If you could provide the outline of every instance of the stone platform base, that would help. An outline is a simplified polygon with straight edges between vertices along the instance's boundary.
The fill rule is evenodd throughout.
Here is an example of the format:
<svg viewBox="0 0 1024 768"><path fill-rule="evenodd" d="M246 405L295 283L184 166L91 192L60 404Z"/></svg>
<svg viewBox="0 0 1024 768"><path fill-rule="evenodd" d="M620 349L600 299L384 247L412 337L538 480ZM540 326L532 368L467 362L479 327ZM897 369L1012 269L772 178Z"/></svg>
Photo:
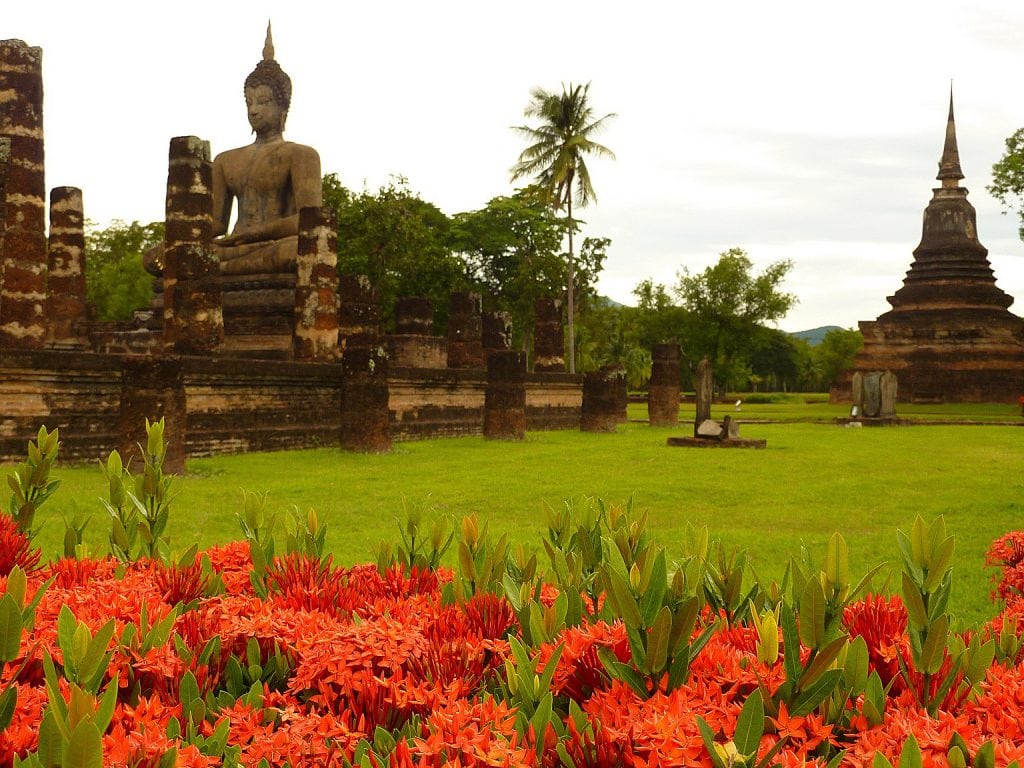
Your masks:
<svg viewBox="0 0 1024 768"><path fill-rule="evenodd" d="M898 426L910 424L907 420L895 417L839 417L834 421L841 426L860 426L867 427L890 426Z"/></svg>
<svg viewBox="0 0 1024 768"><path fill-rule="evenodd" d="M767 441L763 439L731 439L721 440L690 437L669 437L666 442L669 447L721 448L739 448L762 449L766 447Z"/></svg>

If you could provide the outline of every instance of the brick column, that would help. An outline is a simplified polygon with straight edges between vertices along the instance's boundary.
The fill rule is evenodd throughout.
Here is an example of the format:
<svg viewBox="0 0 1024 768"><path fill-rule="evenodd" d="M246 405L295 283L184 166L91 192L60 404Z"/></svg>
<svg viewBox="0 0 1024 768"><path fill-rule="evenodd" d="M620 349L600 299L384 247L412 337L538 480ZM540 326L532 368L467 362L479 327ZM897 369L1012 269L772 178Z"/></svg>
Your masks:
<svg viewBox="0 0 1024 768"><path fill-rule="evenodd" d="M482 315L482 345L485 356L489 357L491 353L510 349L512 340L512 325L511 316L506 312L489 312Z"/></svg>
<svg viewBox="0 0 1024 768"><path fill-rule="evenodd" d="M80 347L86 344L86 300L84 219L82 191L74 187L55 187L50 194L50 217L48 265L48 314L50 319L49 338L55 345Z"/></svg>
<svg viewBox="0 0 1024 768"><path fill-rule="evenodd" d="M295 360L332 360L338 355L338 310L337 239L336 222L333 210L326 208L310 207L299 210L299 223L293 349Z"/></svg>
<svg viewBox="0 0 1024 768"><path fill-rule="evenodd" d="M381 327L378 291L365 275L340 275L338 289L339 296L338 325L339 346L344 350L350 346L361 347L371 343L376 344L381 336Z"/></svg>
<svg viewBox="0 0 1024 768"><path fill-rule="evenodd" d="M525 387L526 367L526 353L507 350L491 350L487 362L487 381L485 393L484 420L483 434L486 439L519 440L524 439L526 428L526 391Z"/></svg>
<svg viewBox="0 0 1024 768"><path fill-rule="evenodd" d="M171 138L170 144L166 202L164 270L163 274L164 300L164 346L166 351L181 354L206 355L221 350L224 338L222 299L220 285L219 259L212 249L212 171L209 143L193 136Z"/></svg>
<svg viewBox="0 0 1024 768"><path fill-rule="evenodd" d="M395 335L406 335L432 336L434 332L434 312L431 299L423 297L401 297L396 300L395 309Z"/></svg>
<svg viewBox="0 0 1024 768"><path fill-rule="evenodd" d="M0 293L2 293L4 253L4 235L6 228L6 191L10 157L11 143L10 137L0 135Z"/></svg>
<svg viewBox="0 0 1024 768"><path fill-rule="evenodd" d="M122 360L122 382L118 420L119 452L126 463L132 457L133 467L138 472L143 462L138 447L146 444L145 420L154 421L164 417L166 421L165 439L167 444L164 471L180 474L185 471L186 439L186 401L181 362L178 357L129 357Z"/></svg>
<svg viewBox="0 0 1024 768"><path fill-rule="evenodd" d="M481 302L479 294L467 292L455 292L450 294L448 340L448 368L482 368L486 365L482 342L482 329Z"/></svg>
<svg viewBox="0 0 1024 768"><path fill-rule="evenodd" d="M679 344L674 342L655 345L652 350L652 370L648 390L648 400L649 422L651 426L673 426L677 424L680 404L680 381L679 368L681 352Z"/></svg>
<svg viewBox="0 0 1024 768"><path fill-rule="evenodd" d="M535 301L534 310L534 372L565 372L564 345L564 332L561 314L561 301L551 298L540 298Z"/></svg>
<svg viewBox="0 0 1024 768"><path fill-rule="evenodd" d="M582 431L609 433L615 432L617 423L623 420L626 398L626 372L620 365L603 366L600 370L586 373L584 377L580 427Z"/></svg>
<svg viewBox="0 0 1024 768"><path fill-rule="evenodd" d="M46 238L45 231L46 197L44 164L42 50L18 40L4 40L0 44L0 136L10 138L5 199L6 203L3 260L0 269L0 346L27 349L40 349L46 340Z"/></svg>
<svg viewBox="0 0 1024 768"><path fill-rule="evenodd" d="M346 346L341 363L342 374L340 444L344 450L359 452L385 452L391 449L391 441L389 417L389 394L387 356L382 345L375 343L362 346Z"/></svg>

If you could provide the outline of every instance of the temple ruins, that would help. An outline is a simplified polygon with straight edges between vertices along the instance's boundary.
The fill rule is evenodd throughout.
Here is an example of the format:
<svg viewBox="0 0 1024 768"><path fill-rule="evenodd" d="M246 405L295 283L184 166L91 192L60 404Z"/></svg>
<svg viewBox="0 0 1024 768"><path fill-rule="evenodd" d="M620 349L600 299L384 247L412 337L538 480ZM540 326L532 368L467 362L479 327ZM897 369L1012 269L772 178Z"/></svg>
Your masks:
<svg viewBox="0 0 1024 768"><path fill-rule="evenodd" d="M364 276L338 275L334 213L321 207L320 160L314 149L282 139L292 83L276 61L269 29L262 59L246 80L243 95L256 142L212 156L209 144L195 135L169 139L165 241L143 260L156 281L155 304L134 323L100 323L88 319L85 298L84 207L89 189L58 187L51 191L48 234L44 175L42 51L17 40L0 41L0 335L0 461L18 460L40 424L61 429L62 457L92 460L115 448L129 455L141 438L144 418L168 418L168 464L181 471L186 456L333 445L356 451L386 451L395 440L471 434L506 440L521 440L526 430L580 428L583 377L564 373L559 305L554 301L537 303L538 364L536 372L527 372L525 354L510 350L511 327L507 315L483 312L479 294L452 293L447 336L435 335L431 301L416 297L398 299L394 334L384 334L377 290ZM233 230L228 232L233 207L238 207Z"/></svg>
<svg viewBox="0 0 1024 768"><path fill-rule="evenodd" d="M922 238L902 287L887 299L893 308L872 321L858 323L865 343L852 368L831 387L832 402L850 402L854 375L890 371L898 380L898 399L902 402L1016 402L1024 390L1024 320L1007 311L1014 299L998 288L987 257L988 251L977 239L975 208L967 201L968 190L958 185L964 177L960 165L951 94L945 139L937 179L941 182L924 212Z"/></svg>

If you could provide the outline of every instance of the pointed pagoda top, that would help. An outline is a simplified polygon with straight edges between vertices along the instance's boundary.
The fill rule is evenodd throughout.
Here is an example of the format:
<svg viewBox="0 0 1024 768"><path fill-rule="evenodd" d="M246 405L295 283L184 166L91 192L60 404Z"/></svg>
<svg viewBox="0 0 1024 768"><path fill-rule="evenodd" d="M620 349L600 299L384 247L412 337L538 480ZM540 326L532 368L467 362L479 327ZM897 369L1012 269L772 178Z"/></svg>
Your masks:
<svg viewBox="0 0 1024 768"><path fill-rule="evenodd" d="M957 188L959 180L964 178L960 164L956 135L954 116L952 86L951 84L949 110L943 151L939 166L939 172L936 178L942 182L943 187Z"/></svg>

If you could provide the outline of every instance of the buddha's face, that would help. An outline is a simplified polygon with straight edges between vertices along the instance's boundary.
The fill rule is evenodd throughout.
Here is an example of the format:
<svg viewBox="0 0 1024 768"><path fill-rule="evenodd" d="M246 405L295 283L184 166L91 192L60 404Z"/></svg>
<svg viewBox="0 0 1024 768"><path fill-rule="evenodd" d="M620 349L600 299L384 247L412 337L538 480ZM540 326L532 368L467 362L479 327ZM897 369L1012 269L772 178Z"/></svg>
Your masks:
<svg viewBox="0 0 1024 768"><path fill-rule="evenodd" d="M270 133L283 131L285 111L277 102L270 86L264 85L245 88L245 96L250 124L257 137L265 136Z"/></svg>

